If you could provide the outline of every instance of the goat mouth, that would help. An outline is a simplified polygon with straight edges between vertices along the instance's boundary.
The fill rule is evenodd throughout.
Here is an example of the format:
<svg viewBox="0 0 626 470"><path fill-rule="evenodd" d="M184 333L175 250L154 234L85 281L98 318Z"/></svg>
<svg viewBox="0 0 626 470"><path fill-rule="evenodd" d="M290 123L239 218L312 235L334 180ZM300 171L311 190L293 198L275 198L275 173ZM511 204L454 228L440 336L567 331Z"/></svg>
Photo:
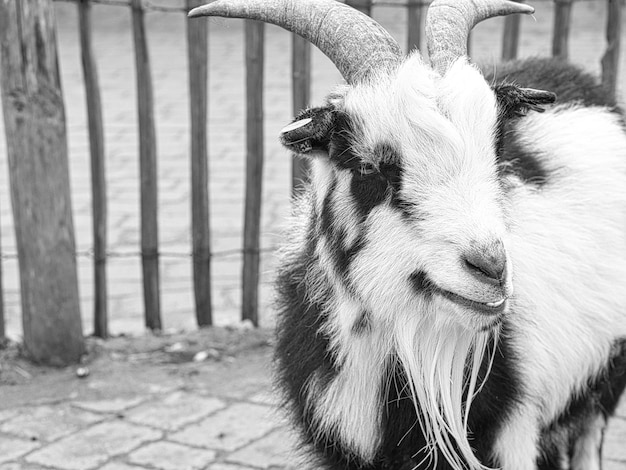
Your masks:
<svg viewBox="0 0 626 470"><path fill-rule="evenodd" d="M504 297L498 301L492 302L483 302L475 301L443 289L437 288L437 293L454 303L488 315L498 315L504 312L508 306L508 298Z"/></svg>
<svg viewBox="0 0 626 470"><path fill-rule="evenodd" d="M481 302L470 299L450 291L444 289L436 285L427 275L424 271L418 271L409 276L415 290L430 295L438 294L451 302L461 306L466 309L472 310L488 316L497 316L505 312L508 307L508 297L503 296L500 300L493 302Z"/></svg>

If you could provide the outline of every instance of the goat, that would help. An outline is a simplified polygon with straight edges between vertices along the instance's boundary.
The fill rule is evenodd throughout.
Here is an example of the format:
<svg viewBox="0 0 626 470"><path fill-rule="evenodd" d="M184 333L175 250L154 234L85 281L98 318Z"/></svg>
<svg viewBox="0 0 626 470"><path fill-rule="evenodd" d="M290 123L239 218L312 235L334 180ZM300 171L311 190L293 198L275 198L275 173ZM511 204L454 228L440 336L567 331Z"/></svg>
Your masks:
<svg viewBox="0 0 626 470"><path fill-rule="evenodd" d="M279 315L276 352L278 379L301 435L325 469L472 469L600 469L602 434L626 384L626 135L620 111L605 90L584 72L560 61L533 59L504 65L487 78L467 58L466 40L475 23L494 16L535 11L529 5L501 0L435 0L429 9L426 29L430 66L416 50L405 58L395 40L374 20L335 0L220 0L191 11L190 16L218 16L248 18L276 24L313 42L332 60L348 83L331 92L323 106L304 110L280 135L284 147L311 160L310 184L298 199L278 277ZM565 95L558 104L553 93Z"/></svg>

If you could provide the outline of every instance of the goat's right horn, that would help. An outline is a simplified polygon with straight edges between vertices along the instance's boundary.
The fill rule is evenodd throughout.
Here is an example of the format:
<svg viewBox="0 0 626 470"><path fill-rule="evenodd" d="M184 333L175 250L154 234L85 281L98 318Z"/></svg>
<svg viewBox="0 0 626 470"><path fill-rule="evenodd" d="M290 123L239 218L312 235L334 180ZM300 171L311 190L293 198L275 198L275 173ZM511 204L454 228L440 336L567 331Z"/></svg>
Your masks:
<svg viewBox="0 0 626 470"><path fill-rule="evenodd" d="M459 57L467 55L467 42L471 29L478 23L490 17L521 13L530 14L534 13L534 7L525 4L506 0L436 0L429 6L426 22L426 32L427 46L432 67L441 74L445 73L453 62Z"/></svg>
<svg viewBox="0 0 626 470"><path fill-rule="evenodd" d="M219 0L194 9L189 13L189 17L208 16L217 16L252 19L274 24L303 37L318 47L335 65L348 83L353 84L366 78L372 71L382 68L393 67L399 63L403 55L398 44L381 25L366 15L342 3L332 0Z"/></svg>

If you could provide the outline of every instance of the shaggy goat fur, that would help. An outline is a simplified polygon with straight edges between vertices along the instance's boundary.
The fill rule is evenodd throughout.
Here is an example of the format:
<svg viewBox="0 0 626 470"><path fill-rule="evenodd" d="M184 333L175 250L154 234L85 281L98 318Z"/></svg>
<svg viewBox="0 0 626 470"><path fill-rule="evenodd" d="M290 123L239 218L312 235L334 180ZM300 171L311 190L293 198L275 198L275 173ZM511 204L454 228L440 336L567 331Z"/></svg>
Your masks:
<svg viewBox="0 0 626 470"><path fill-rule="evenodd" d="M311 157L311 183L298 200L288 244L284 247L278 283L280 311L276 357L280 382L305 440L313 446L326 469L477 469L489 467L519 470L562 468L599 470L602 432L626 383L626 135L615 105L586 74L559 62L535 60L509 65L487 79L461 57L442 78L414 54L396 69L381 72L363 83L338 88L323 107L305 111L280 137L289 149ZM499 283L489 282L466 261L476 251L507 262ZM551 96L520 90L519 85L564 93L566 99L540 113Z"/></svg>

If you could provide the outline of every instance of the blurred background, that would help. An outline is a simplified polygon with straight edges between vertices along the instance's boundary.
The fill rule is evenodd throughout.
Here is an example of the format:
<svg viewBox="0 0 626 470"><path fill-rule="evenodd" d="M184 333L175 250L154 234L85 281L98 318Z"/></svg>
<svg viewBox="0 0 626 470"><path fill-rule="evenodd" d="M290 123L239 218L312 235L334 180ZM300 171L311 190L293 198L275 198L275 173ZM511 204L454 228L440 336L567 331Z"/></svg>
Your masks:
<svg viewBox="0 0 626 470"><path fill-rule="evenodd" d="M140 188L136 73L131 11L127 2L114 0L92 1L91 15L94 58L99 77L103 117L105 174L107 207L107 269L109 333L139 334L145 331L140 248ZM189 109L186 2L179 0L151 0L142 4L145 11L145 24L153 86L158 184L159 263L162 329L169 332L197 329L194 308L191 249L190 168L190 113ZM208 23L208 150L213 321L217 326L241 322L242 234L245 190L246 92L244 21L204 18L195 20ZM272 293L276 248L281 242L281 229L290 210L291 178L291 158L278 142L278 131L292 119L291 35L278 27L266 25L263 109L264 156L260 245L259 325L273 326ZM73 1L54 1L60 72L67 120L71 192L76 240L80 302L84 333L93 333L94 289L89 134L87 125L86 100L79 38L78 3ZM5 134L0 131L0 214L3 287L7 335L15 340L22 336L19 274L9 188ZM568 51L570 60L599 76L601 59L606 47L607 0L578 0L572 4ZM518 57L552 55L555 1L535 0L536 14L521 18ZM496 68L501 56L504 20L496 19L481 23L471 37L471 55L475 61ZM408 39L406 2L394 1L374 2L370 13L406 48ZM311 61L311 105L320 104L327 93L343 80L329 60L314 48ZM623 93L626 63L622 52L619 63L618 94ZM622 44L626 31L622 26Z"/></svg>

